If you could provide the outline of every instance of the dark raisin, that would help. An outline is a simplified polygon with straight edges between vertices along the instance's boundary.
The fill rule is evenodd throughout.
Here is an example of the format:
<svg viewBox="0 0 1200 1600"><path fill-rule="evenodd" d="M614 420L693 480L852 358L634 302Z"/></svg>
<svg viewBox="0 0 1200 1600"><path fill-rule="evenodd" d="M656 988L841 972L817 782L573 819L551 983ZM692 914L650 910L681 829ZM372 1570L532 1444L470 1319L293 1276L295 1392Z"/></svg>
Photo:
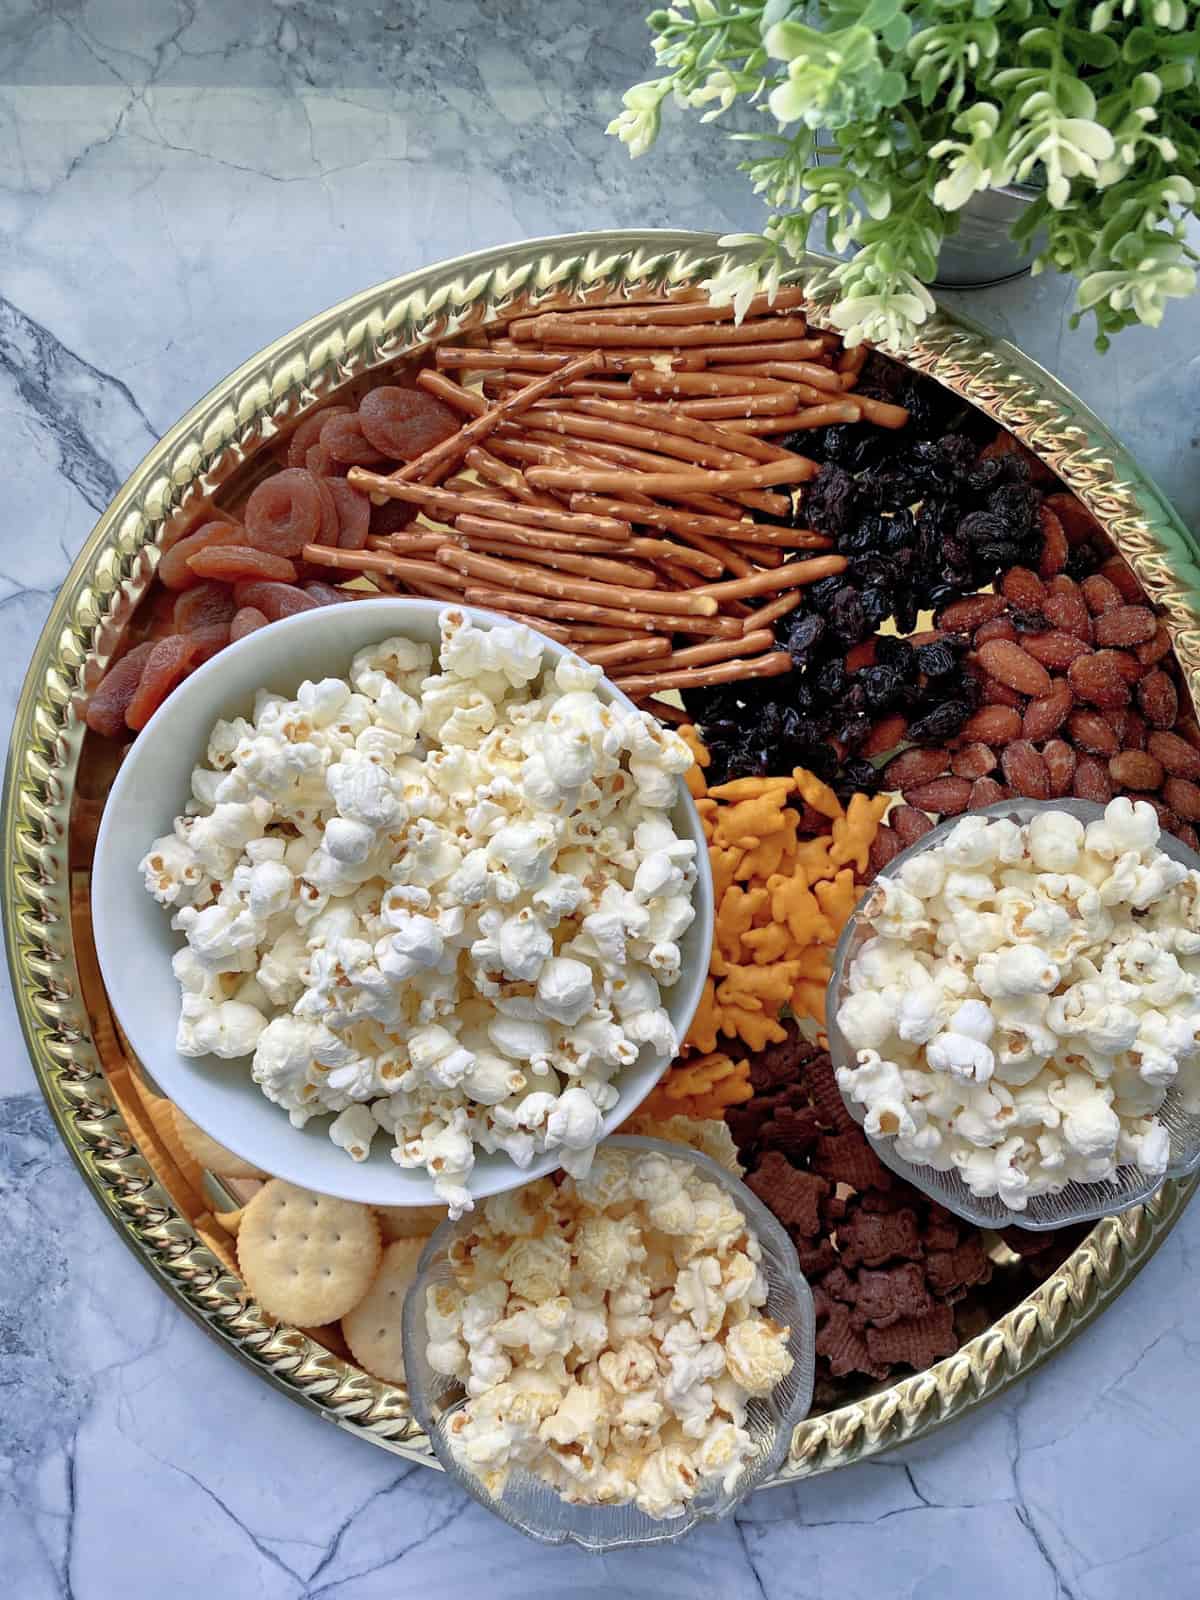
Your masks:
<svg viewBox="0 0 1200 1600"><path fill-rule="evenodd" d="M863 603L859 591L851 585L844 585L834 597L829 607L828 615L830 626L840 642L848 646L858 642L868 630Z"/></svg>
<svg viewBox="0 0 1200 1600"><path fill-rule="evenodd" d="M946 641L937 641L917 647L915 654L919 670L929 678L939 678L947 675L956 669L958 661L958 654Z"/></svg>
<svg viewBox="0 0 1200 1600"><path fill-rule="evenodd" d="M841 590L844 586L844 580L839 576L823 579L812 585L808 592L809 602L819 611L826 613L833 599Z"/></svg>
<svg viewBox="0 0 1200 1600"><path fill-rule="evenodd" d="M818 692L832 702L839 701L845 693L849 683L849 678L843 662L839 659L834 659L825 663L817 673L816 684Z"/></svg>
<svg viewBox="0 0 1200 1600"><path fill-rule="evenodd" d="M807 665L812 652L821 639L825 631L825 622L820 616L813 613L806 613L794 618L788 631L786 641L794 666L801 667Z"/></svg>
<svg viewBox="0 0 1200 1600"><path fill-rule="evenodd" d="M1044 632L1050 627L1042 612L1036 610L1014 607L1008 613L1009 619L1019 633L1039 633Z"/></svg>
<svg viewBox="0 0 1200 1600"><path fill-rule="evenodd" d="M860 492L853 477L836 464L826 464L816 478L805 490L802 503L805 516L810 526L837 539L854 524L860 496Z"/></svg>
<svg viewBox="0 0 1200 1600"><path fill-rule="evenodd" d="M957 733L970 714L971 709L965 702L956 699L944 701L910 723L907 732L907 738L914 744L940 744Z"/></svg>
<svg viewBox="0 0 1200 1600"><path fill-rule="evenodd" d="M882 584L871 584L861 589L860 600L866 631L873 631L892 613L892 596Z"/></svg>

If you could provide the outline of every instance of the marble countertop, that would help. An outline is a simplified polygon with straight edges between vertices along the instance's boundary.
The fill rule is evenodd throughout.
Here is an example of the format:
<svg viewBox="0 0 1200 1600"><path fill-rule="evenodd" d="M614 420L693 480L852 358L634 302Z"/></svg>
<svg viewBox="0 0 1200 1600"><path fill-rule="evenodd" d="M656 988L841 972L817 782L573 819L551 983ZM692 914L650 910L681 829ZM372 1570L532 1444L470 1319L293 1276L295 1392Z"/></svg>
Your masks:
<svg viewBox="0 0 1200 1600"><path fill-rule="evenodd" d="M0 572L0 711L6 723L54 593L98 513L146 449L211 384L274 336L365 284L472 248L540 234L622 224L748 229L757 211L715 133L670 127L656 156L635 166L601 132L624 87L649 71L641 5L552 0L397 0L385 7L313 0L142 0L138 2L0 0L0 386L5 424ZM1194 1440L1200 1421L1196 1373L1200 1209L1185 1218L1130 1292L1046 1371L934 1439L856 1468L751 1499L734 1522L667 1549L602 1558L538 1549L487 1517L437 1475L367 1447L274 1393L176 1309L114 1237L57 1139L27 1063L6 989L0 1007L0 1588L14 1599L325 1600L477 1592L493 1597L590 1595L941 1600L1100 1600L1188 1592L1200 1581ZM1194 526L1200 523L1200 300L1172 310L1161 333L1126 332L1105 361L1067 323L1071 285L1042 278L950 300L974 318L1014 339L1091 403L1133 449Z"/></svg>

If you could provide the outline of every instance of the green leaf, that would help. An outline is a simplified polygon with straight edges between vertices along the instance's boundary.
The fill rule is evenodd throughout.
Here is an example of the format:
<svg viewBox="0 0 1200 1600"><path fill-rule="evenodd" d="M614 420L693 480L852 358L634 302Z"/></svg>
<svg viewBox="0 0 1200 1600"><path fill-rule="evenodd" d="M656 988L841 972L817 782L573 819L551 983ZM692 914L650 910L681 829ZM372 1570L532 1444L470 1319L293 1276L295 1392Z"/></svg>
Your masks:
<svg viewBox="0 0 1200 1600"><path fill-rule="evenodd" d="M909 36L911 29L911 23L908 17L901 13L896 16L881 29L881 37L890 50L898 51L903 48Z"/></svg>
<svg viewBox="0 0 1200 1600"><path fill-rule="evenodd" d="M767 0L767 4L763 7L760 22L760 32L764 37L769 28L789 17L793 10L794 0Z"/></svg>
<svg viewBox="0 0 1200 1600"><path fill-rule="evenodd" d="M1077 28L1066 28L1065 34L1071 45L1074 53L1084 64L1097 68L1107 68L1120 58L1120 51L1113 39L1106 35Z"/></svg>

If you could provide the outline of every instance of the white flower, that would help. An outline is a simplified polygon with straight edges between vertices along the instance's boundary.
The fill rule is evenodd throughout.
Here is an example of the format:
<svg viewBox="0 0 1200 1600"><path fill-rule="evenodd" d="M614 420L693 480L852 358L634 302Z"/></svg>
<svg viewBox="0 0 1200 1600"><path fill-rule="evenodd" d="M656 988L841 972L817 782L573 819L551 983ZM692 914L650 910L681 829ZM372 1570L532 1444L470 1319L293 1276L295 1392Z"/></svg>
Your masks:
<svg viewBox="0 0 1200 1600"><path fill-rule="evenodd" d="M622 102L624 110L607 125L606 132L617 137L628 146L631 158L636 158L646 153L657 138L661 122L661 102L669 91L670 79L660 79L641 83L633 86L623 94Z"/></svg>

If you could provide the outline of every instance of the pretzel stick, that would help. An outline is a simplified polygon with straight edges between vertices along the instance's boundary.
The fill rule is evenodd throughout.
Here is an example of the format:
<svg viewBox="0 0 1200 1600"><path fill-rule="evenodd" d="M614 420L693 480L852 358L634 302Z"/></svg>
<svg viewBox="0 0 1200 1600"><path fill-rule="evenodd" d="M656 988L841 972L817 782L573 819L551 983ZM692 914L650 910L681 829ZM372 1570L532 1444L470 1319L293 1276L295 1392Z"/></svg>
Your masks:
<svg viewBox="0 0 1200 1600"><path fill-rule="evenodd" d="M867 397L854 393L846 398L858 407L863 418L875 425L890 429L898 429L905 426L909 418L909 411L901 406Z"/></svg>
<svg viewBox="0 0 1200 1600"><path fill-rule="evenodd" d="M312 563L352 571L387 574L410 584L427 581L443 588L456 590L465 586L465 581L459 573L449 571L443 566L417 559L406 559L375 551L345 550L313 544L304 546L303 559Z"/></svg>
<svg viewBox="0 0 1200 1600"><path fill-rule="evenodd" d="M680 633L729 637L741 633L741 623L734 617L681 617L599 605L586 602L539 599L538 613L569 623L574 634L578 623L598 623L609 624L624 631L637 630L667 634ZM519 609L524 613L528 611L531 596L518 590L501 590L481 586L467 589L464 596L466 603L490 606L494 609Z"/></svg>
<svg viewBox="0 0 1200 1600"><path fill-rule="evenodd" d="M691 724L695 719L686 709L651 697L640 696L630 696L641 708L661 721L681 725Z"/></svg>
<svg viewBox="0 0 1200 1600"><path fill-rule="evenodd" d="M776 649L776 642L773 632L767 627L747 631L741 638L718 640L673 651L667 660L661 662L661 670L673 670L705 665L733 658L747 657Z"/></svg>
<svg viewBox="0 0 1200 1600"><path fill-rule="evenodd" d="M794 394L792 387L779 380L708 371L697 373L663 373L656 371L642 371L631 374L630 387L636 395L655 395L667 398L759 394Z"/></svg>
<svg viewBox="0 0 1200 1600"><path fill-rule="evenodd" d="M763 606L751 611L745 621L746 630L767 628L780 618L797 608L803 597L802 589L792 589L784 592L776 599Z"/></svg>
<svg viewBox="0 0 1200 1600"><path fill-rule="evenodd" d="M455 526L470 539L469 549L502 557L513 562L545 566L602 582L640 589L655 588L655 581L652 574L627 562L611 560L594 554L576 554L555 549L534 547L481 533L476 526L464 526L484 519L462 518Z"/></svg>
<svg viewBox="0 0 1200 1600"><path fill-rule="evenodd" d="M558 531L527 527L487 515L480 511L455 515L453 522L458 532L467 536L502 540L515 546L580 555L590 554L623 558L636 554L631 548L633 539L618 545L611 540Z"/></svg>
<svg viewBox="0 0 1200 1600"><path fill-rule="evenodd" d="M733 530L753 530L758 526L750 522L729 517L697 514L688 510L637 502L632 497L618 499L591 493L582 492L571 495L571 508L581 514L593 511L600 515L620 516L635 524L654 527L680 534L691 532L710 538L734 539L740 536Z"/></svg>
<svg viewBox="0 0 1200 1600"><path fill-rule="evenodd" d="M681 409L637 401L625 387L624 392L627 398L623 401L584 397L574 398L567 405L571 411L649 427L658 431L737 451L754 459L764 461L780 459L784 452L777 446L754 440L731 440L729 433L722 428L680 413Z"/></svg>
<svg viewBox="0 0 1200 1600"><path fill-rule="evenodd" d="M720 495L733 491L747 490L774 485L807 482L817 475L820 467L806 457L797 456L744 469L710 472L699 469L675 472L649 472L635 476L631 486L627 474L583 468L531 467L527 476L535 486L551 489L588 490L618 493L628 485L645 494L671 496L700 492Z"/></svg>
<svg viewBox="0 0 1200 1600"><path fill-rule="evenodd" d="M797 407L828 403L836 398L843 398L840 389L835 396L833 391L817 388L802 380L794 380L790 377L791 363L766 363L760 366L756 365L749 369L752 374L779 378L789 382L795 393ZM781 413L783 408L777 405L773 414ZM744 414L766 414L762 412ZM782 397L771 397L777 399Z"/></svg>
<svg viewBox="0 0 1200 1600"><path fill-rule="evenodd" d="M352 486L369 491L377 490L388 498L401 500L423 508L429 508L453 515L476 513L530 528L562 531L620 543L629 537L632 531L627 520L565 510L515 505L480 494L471 495L428 486L407 483L352 467L348 480Z"/></svg>
<svg viewBox="0 0 1200 1600"><path fill-rule="evenodd" d="M717 611L717 601L691 591L679 594L631 589L583 579L561 579L537 572L525 571L503 561L447 546L438 553L438 562L467 578L480 579L505 587L560 600L589 602L614 607L626 604L650 613L666 613L676 617L714 617ZM816 560L839 560L845 566L845 559L824 557Z"/></svg>
<svg viewBox="0 0 1200 1600"><path fill-rule="evenodd" d="M730 428L756 434L763 433L773 434L861 421L860 400L856 397L812 406L789 415L730 420Z"/></svg>
<svg viewBox="0 0 1200 1600"><path fill-rule="evenodd" d="M843 350L836 363L839 373L852 375L856 379L864 367L871 348L865 344L860 344L855 347Z"/></svg>
<svg viewBox="0 0 1200 1600"><path fill-rule="evenodd" d="M549 497L532 488L518 469L502 461L483 447L477 445L468 450L464 459L468 467L475 471L481 480L497 485L508 492L510 496L526 504L540 506L544 509L556 509L556 503Z"/></svg>
<svg viewBox="0 0 1200 1600"><path fill-rule="evenodd" d="M718 340L715 331L707 326L678 327L662 326L617 326L548 313L535 319L529 335L537 343L579 345L593 349L610 347L647 348L666 351L713 344ZM804 337L808 330L805 318L771 317L721 326L719 336L721 344L745 344Z"/></svg>
<svg viewBox="0 0 1200 1600"><path fill-rule="evenodd" d="M414 595L423 598L434 598L453 605L462 604L462 595L452 588L437 584L425 579L411 581L407 586ZM389 582L378 574L373 574L376 581ZM391 592L398 592L397 586L393 584Z"/></svg>
<svg viewBox="0 0 1200 1600"><path fill-rule="evenodd" d="M634 537L624 547L622 553L656 562L670 562L673 566L685 568L703 577L716 578L727 568L723 557L701 551L699 547L642 537Z"/></svg>
<svg viewBox="0 0 1200 1600"><path fill-rule="evenodd" d="M654 636L590 647L579 652L584 659L593 664L608 667L651 658L669 656L671 651L670 642L665 636Z"/></svg>
<svg viewBox="0 0 1200 1600"><path fill-rule="evenodd" d="M713 421L751 416L790 413L799 402L795 397L799 391L793 385L787 392L723 395L679 401L671 404L671 413L676 416Z"/></svg>
<svg viewBox="0 0 1200 1600"><path fill-rule="evenodd" d="M731 581L705 585L692 593L707 594L721 600L743 599L755 595L773 592L777 589L809 584L844 572L848 564L847 559L840 555L822 555L816 557L788 563L778 569ZM446 550L439 553L439 560L445 560Z"/></svg>
<svg viewBox="0 0 1200 1600"><path fill-rule="evenodd" d="M718 345L700 350L708 366L737 365L740 372L743 363L780 362L804 362L820 357L825 349L820 338L805 338L768 343L739 345Z"/></svg>
<svg viewBox="0 0 1200 1600"><path fill-rule="evenodd" d="M605 368L605 358L601 352L592 350L568 362L558 370L535 381L515 395L490 408L460 429L458 433L432 447L393 475L398 480L430 483L441 477L462 459L467 449L489 435L507 419L521 414L536 400L554 392L566 381Z"/></svg>
<svg viewBox="0 0 1200 1600"><path fill-rule="evenodd" d="M600 322L639 326L648 324L674 326L709 323L732 322L736 315L732 304L722 305L700 301L692 304L672 305L615 306L607 309L588 306L557 315L565 314ZM773 300L765 293L755 296L742 316L757 316L791 309L804 304L804 291L798 287L785 287L778 289ZM520 318L509 324L509 333L516 340L530 338L533 326L540 317Z"/></svg>
<svg viewBox="0 0 1200 1600"><path fill-rule="evenodd" d="M717 664L625 677L615 674L613 682L628 695L651 694L671 689L683 689L744 680L777 676L792 671L792 662L788 651L775 651L750 659L736 659Z"/></svg>
<svg viewBox="0 0 1200 1600"><path fill-rule="evenodd" d="M538 427L587 439L630 445L660 456L675 457L708 468L732 468L751 464L751 459L731 448L702 443L642 424L629 423L577 414L570 411L536 411L536 423Z"/></svg>
<svg viewBox="0 0 1200 1600"><path fill-rule="evenodd" d="M584 623L572 625L572 635L575 640L582 642L602 643L615 642L641 637L637 631L624 628Z"/></svg>
<svg viewBox="0 0 1200 1600"><path fill-rule="evenodd" d="M396 555L417 556L438 550L451 537L447 532L431 531L407 532L384 536L370 536L367 541L367 548Z"/></svg>
<svg viewBox="0 0 1200 1600"><path fill-rule="evenodd" d="M488 409L487 402L482 395L447 378L439 372L429 369L424 369L417 375L416 384L454 409L472 417L482 416Z"/></svg>
<svg viewBox="0 0 1200 1600"><path fill-rule="evenodd" d="M782 527L754 523L738 524L735 529L726 532L720 537L734 543L751 544L760 549L766 547L796 550L804 549L823 550L832 548L832 539L813 530Z"/></svg>

